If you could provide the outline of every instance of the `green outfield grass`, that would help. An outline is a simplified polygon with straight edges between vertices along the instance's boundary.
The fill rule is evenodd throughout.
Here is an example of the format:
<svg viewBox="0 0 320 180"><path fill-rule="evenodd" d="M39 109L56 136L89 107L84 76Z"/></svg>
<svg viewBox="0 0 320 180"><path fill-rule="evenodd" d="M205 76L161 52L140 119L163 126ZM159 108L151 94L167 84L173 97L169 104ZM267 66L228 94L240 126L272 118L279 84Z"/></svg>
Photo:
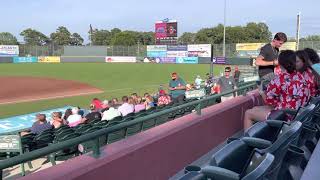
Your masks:
<svg viewBox="0 0 320 180"><path fill-rule="evenodd" d="M205 74L209 72L210 66L202 64L196 65L180 64L182 65L172 64L115 64L93 63L60 63L58 64L0 64L0 76L26 76L49 77L70 80L74 80L86 83L104 90L105 92L101 94L73 97L61 99L45 100L33 102L4 105L0 105L0 118L49 109L66 105L77 105L81 107L87 107L89 104L92 98L97 97L103 99L109 99L113 97L120 97L124 95L129 95L134 92L136 92L141 95L146 92L153 93L157 91L160 85L167 85L170 79L170 72L176 72L189 83L193 83L196 75L201 75L202 78L205 78ZM219 74L223 66L215 66L214 70L214 74Z"/></svg>

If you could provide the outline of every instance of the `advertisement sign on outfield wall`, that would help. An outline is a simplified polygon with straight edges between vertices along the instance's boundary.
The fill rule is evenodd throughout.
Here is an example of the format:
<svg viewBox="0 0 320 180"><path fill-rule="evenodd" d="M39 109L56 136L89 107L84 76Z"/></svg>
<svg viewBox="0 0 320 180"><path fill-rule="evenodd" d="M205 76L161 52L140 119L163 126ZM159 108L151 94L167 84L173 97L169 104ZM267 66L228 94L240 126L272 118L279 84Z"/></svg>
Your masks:
<svg viewBox="0 0 320 180"><path fill-rule="evenodd" d="M176 63L179 64L198 64L198 57L180 57L176 58Z"/></svg>
<svg viewBox="0 0 320 180"><path fill-rule="evenodd" d="M168 51L167 53L167 57L188 57L188 51Z"/></svg>
<svg viewBox="0 0 320 180"><path fill-rule="evenodd" d="M38 62L38 58L36 57L13 57L13 63L36 63Z"/></svg>
<svg viewBox="0 0 320 180"><path fill-rule="evenodd" d="M135 63L137 61L136 57L122 56L108 56L106 57L105 58L105 62L114 62L129 63Z"/></svg>
<svg viewBox="0 0 320 180"><path fill-rule="evenodd" d="M167 52L165 51L148 51L147 53L147 57L166 57L167 56Z"/></svg>
<svg viewBox="0 0 320 180"><path fill-rule="evenodd" d="M148 53L150 51L167 51L167 46L165 45L148 45L147 48Z"/></svg>
<svg viewBox="0 0 320 180"><path fill-rule="evenodd" d="M60 63L60 59L61 60L59 56L42 56L38 57L38 62L43 63Z"/></svg>
<svg viewBox="0 0 320 180"><path fill-rule="evenodd" d="M193 45L188 45L188 56L191 57L211 57L211 44L191 44Z"/></svg>
<svg viewBox="0 0 320 180"><path fill-rule="evenodd" d="M159 58L159 62L165 64L172 64L176 63L176 58L174 57L161 57L163 58Z"/></svg>
<svg viewBox="0 0 320 180"><path fill-rule="evenodd" d="M0 57L11 57L18 56L19 54L19 46L15 45L0 45Z"/></svg>
<svg viewBox="0 0 320 180"><path fill-rule="evenodd" d="M186 45L168 45L167 47L167 51L188 51L188 46Z"/></svg>

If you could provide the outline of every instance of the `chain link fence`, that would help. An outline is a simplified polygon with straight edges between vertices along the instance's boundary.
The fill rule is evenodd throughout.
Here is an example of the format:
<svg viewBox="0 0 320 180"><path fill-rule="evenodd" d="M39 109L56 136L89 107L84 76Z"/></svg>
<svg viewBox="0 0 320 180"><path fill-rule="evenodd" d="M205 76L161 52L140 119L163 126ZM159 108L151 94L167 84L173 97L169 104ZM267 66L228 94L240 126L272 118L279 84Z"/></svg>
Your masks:
<svg viewBox="0 0 320 180"><path fill-rule="evenodd" d="M20 56L63 56L64 54L64 47L62 46L51 44L52 45L42 46L19 45ZM147 54L147 46L143 45L138 45L134 46L102 46L105 47L106 55L109 56L135 56L141 59L143 59ZM302 41L299 45L299 49L310 48L320 51L320 41ZM236 57L237 55L236 48L236 44L226 44L226 56L229 57ZM223 45L221 44L213 44L213 56L222 56L223 54Z"/></svg>

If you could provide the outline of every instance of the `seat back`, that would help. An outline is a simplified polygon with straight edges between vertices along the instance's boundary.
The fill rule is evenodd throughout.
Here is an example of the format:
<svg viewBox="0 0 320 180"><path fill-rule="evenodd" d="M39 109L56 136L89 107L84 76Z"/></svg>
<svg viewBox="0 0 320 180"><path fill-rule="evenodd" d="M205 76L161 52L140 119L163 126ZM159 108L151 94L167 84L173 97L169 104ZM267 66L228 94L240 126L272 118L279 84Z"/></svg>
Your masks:
<svg viewBox="0 0 320 180"><path fill-rule="evenodd" d="M264 122L259 122L250 127L245 133L244 136L247 137L251 137L258 138L266 140L273 142L276 138L277 139L278 134L282 127L285 122L276 120L268 120Z"/></svg>
<svg viewBox="0 0 320 180"><path fill-rule="evenodd" d="M288 124L284 124L280 132L279 133L277 138L271 146L267 148L262 150L263 153L270 153L274 155L275 159L268 175L269 178L272 179L276 178L278 174L280 168L285 155L290 144L298 142L298 138L302 128L302 123L297 121L298 122L292 122L289 126Z"/></svg>
<svg viewBox="0 0 320 180"><path fill-rule="evenodd" d="M246 163L248 158L250 157L251 153L254 148L249 146L244 142L241 140L235 140L225 146L213 155L209 164L211 166L217 166L221 168L224 168L237 173L240 174L242 171Z"/></svg>
<svg viewBox="0 0 320 180"><path fill-rule="evenodd" d="M311 120L314 112L314 110L318 109L315 104L310 104L305 107L301 107L297 113L294 119L294 121L298 121L303 122L301 123L307 122Z"/></svg>
<svg viewBox="0 0 320 180"><path fill-rule="evenodd" d="M240 175L242 180L256 180L265 179L265 177L271 167L274 160L274 156L272 154L268 153L266 153L263 155L254 151L254 153L250 160L250 162L246 169L244 171L243 175Z"/></svg>
<svg viewBox="0 0 320 180"><path fill-rule="evenodd" d="M122 116L118 116L116 117L115 117L109 121L121 121L123 119Z"/></svg>

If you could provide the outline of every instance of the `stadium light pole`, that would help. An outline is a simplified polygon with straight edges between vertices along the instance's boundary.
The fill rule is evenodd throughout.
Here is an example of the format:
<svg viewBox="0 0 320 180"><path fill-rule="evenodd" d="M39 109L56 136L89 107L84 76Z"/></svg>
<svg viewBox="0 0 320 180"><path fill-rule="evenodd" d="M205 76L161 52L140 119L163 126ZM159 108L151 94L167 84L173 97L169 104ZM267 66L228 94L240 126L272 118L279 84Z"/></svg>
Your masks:
<svg viewBox="0 0 320 180"><path fill-rule="evenodd" d="M226 9L227 1L228 0L224 0L224 23L223 38L223 57L226 57L226 11L227 7Z"/></svg>
<svg viewBox="0 0 320 180"><path fill-rule="evenodd" d="M299 48L300 40L300 24L301 12L298 12L297 17L297 25L296 40L296 50L300 49Z"/></svg>

